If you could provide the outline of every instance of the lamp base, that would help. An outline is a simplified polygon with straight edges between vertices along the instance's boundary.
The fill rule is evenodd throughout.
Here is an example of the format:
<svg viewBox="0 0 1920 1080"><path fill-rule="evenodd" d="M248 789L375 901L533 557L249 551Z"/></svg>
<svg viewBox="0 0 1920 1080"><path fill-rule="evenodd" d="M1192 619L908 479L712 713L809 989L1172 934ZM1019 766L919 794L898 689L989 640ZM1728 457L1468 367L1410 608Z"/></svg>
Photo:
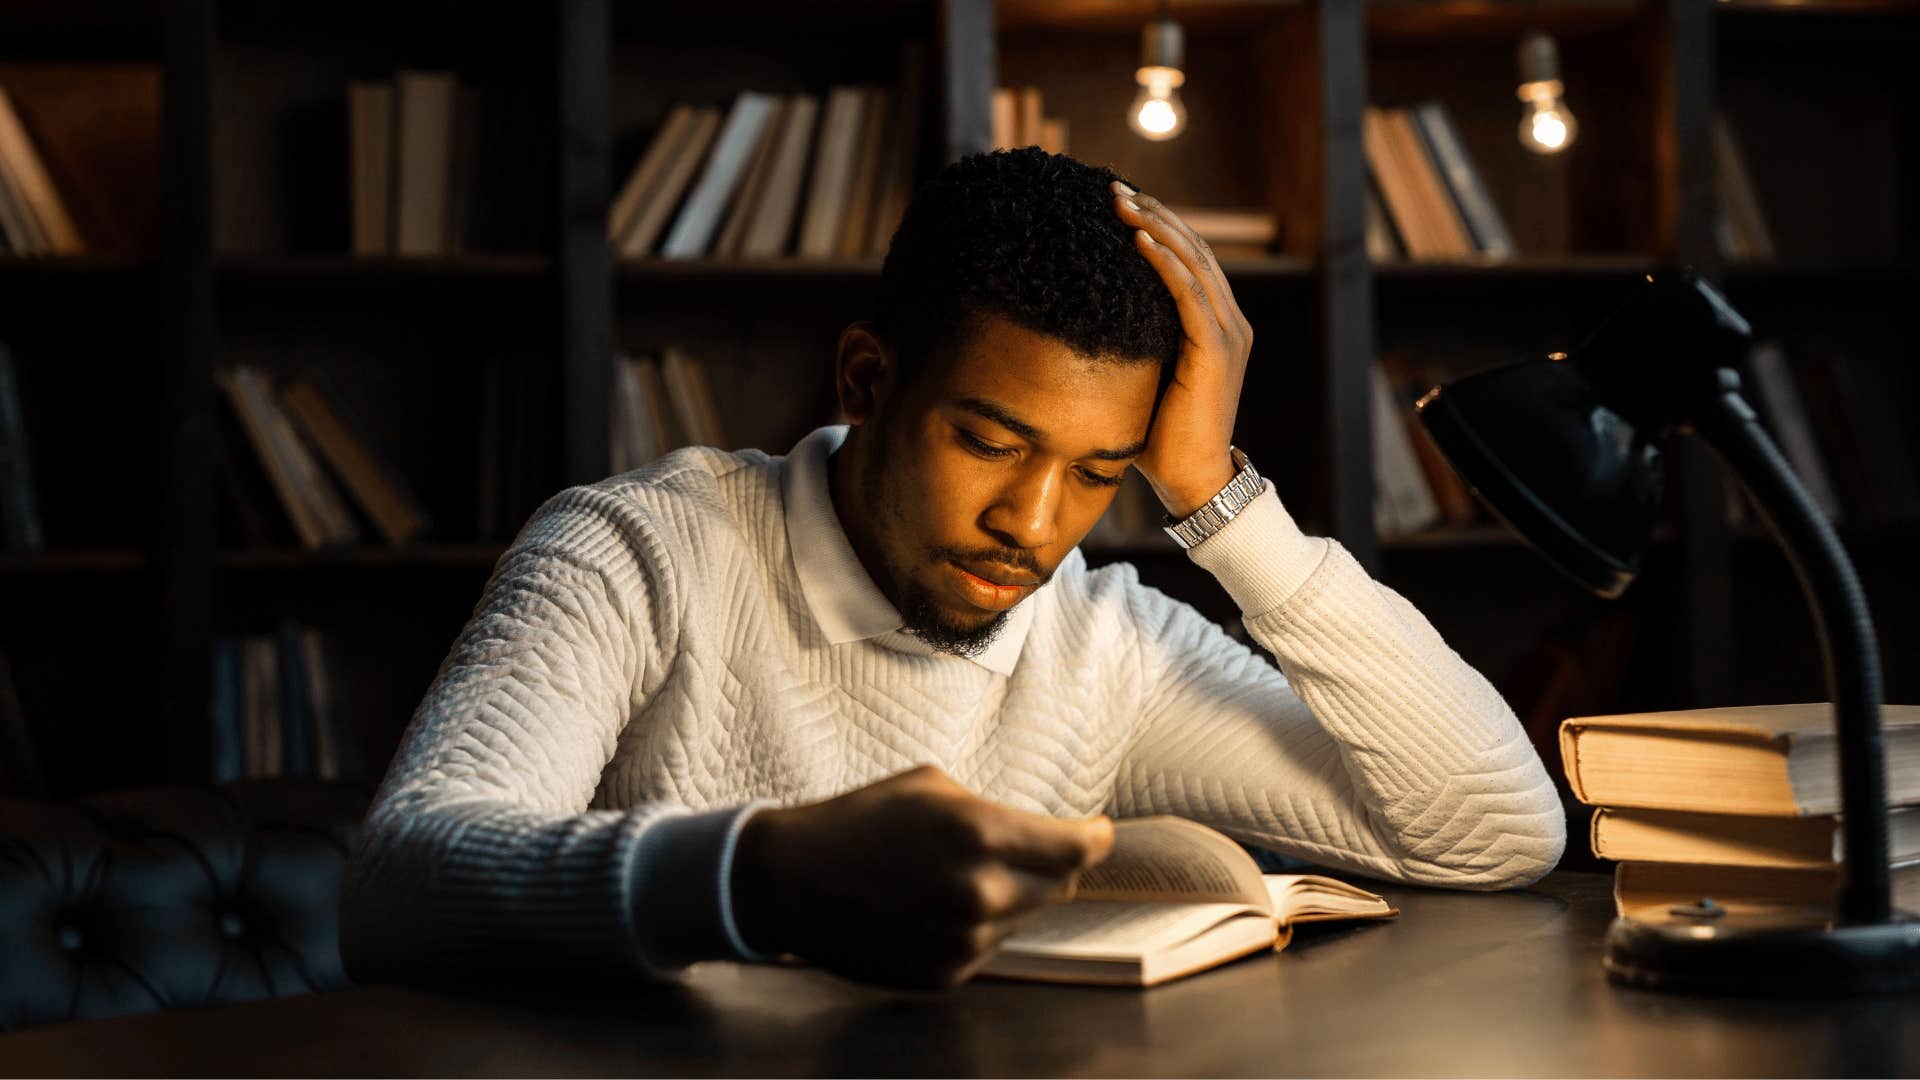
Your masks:
<svg viewBox="0 0 1920 1080"><path fill-rule="evenodd" d="M1633 917L1616 917L1608 931L1603 967L1614 981L1640 988L1746 996L1817 997L1899 994L1920 990L1920 921L1901 911L1888 923L1847 926L1764 913L1728 911L1713 919L1649 913L1644 908Z"/></svg>

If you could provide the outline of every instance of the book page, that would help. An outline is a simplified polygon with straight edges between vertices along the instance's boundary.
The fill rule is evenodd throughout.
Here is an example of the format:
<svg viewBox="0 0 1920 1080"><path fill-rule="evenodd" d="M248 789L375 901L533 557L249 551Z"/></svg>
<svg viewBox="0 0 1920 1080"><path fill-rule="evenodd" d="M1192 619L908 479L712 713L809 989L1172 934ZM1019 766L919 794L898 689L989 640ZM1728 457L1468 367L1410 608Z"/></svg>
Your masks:
<svg viewBox="0 0 1920 1080"><path fill-rule="evenodd" d="M1021 953L1064 956L1139 957L1183 943L1231 918L1254 915L1265 918L1264 912L1237 903L1119 902L1078 900L1037 911L1026 925L1003 942L1001 949Z"/></svg>
<svg viewBox="0 0 1920 1080"><path fill-rule="evenodd" d="M1124 900L1176 900L1192 902L1231 902L1270 912L1271 901L1259 868L1248 854L1227 836L1198 823L1168 815L1116 821L1114 849L1108 859L1081 876L1076 894L1078 898Z"/></svg>
<svg viewBox="0 0 1920 1080"><path fill-rule="evenodd" d="M1360 888L1322 875L1304 874L1282 875L1265 875L1265 885L1272 898L1272 908L1279 922L1284 923L1303 917L1381 917L1394 912L1384 898Z"/></svg>

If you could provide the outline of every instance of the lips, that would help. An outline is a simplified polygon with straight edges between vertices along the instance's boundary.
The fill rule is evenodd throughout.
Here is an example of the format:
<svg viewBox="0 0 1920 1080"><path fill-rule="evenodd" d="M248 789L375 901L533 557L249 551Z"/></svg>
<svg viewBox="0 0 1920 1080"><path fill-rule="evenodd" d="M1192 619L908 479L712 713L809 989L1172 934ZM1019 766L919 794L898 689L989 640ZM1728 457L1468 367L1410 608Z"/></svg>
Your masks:
<svg viewBox="0 0 1920 1080"><path fill-rule="evenodd" d="M1004 588L1026 588L1036 586L1040 583L1037 577L1007 568L984 564L955 562L956 566L976 578L993 586Z"/></svg>

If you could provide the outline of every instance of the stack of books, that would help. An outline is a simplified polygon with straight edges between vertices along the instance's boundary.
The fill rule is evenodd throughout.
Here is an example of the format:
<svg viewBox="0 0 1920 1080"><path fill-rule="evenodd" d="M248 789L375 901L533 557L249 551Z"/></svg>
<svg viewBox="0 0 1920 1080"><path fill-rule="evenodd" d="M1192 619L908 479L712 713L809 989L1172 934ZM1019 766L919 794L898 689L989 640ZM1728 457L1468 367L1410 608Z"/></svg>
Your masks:
<svg viewBox="0 0 1920 1080"><path fill-rule="evenodd" d="M810 259L855 258L884 254L913 191L927 90L924 43L909 40L903 47L897 86L835 85L824 94L743 91L726 108L682 102L671 110L616 195L608 220L608 242L621 258L762 258L792 256Z"/></svg>
<svg viewBox="0 0 1920 1080"><path fill-rule="evenodd" d="M1594 854L1616 862L1615 903L1622 916L1657 919L1672 908L1709 899L1731 911L1778 912L1820 919L1832 910L1843 858L1838 776L1839 749L1830 704L1819 703L1583 717L1565 720L1559 732L1564 765L1574 796L1597 808L1590 831ZM1920 905L1920 706L1888 706L1883 711L1894 905L1909 908Z"/></svg>

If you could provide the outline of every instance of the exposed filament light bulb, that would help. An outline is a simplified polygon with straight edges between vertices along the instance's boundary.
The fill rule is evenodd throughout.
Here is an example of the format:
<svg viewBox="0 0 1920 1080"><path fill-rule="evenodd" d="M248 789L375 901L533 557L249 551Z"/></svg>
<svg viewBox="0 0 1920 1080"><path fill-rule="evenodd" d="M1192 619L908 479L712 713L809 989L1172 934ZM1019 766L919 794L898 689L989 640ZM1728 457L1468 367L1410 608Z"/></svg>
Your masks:
<svg viewBox="0 0 1920 1080"><path fill-rule="evenodd" d="M1178 89L1186 81L1183 69L1184 36L1181 26L1165 14L1145 24L1142 39L1142 62L1135 75L1139 89L1128 108L1128 124L1138 135L1153 141L1164 141L1178 136L1186 126L1187 112Z"/></svg>
<svg viewBox="0 0 1920 1080"><path fill-rule="evenodd" d="M1552 37L1539 30L1531 30L1523 37L1519 49L1520 82L1516 94L1524 104L1519 130L1520 142L1529 150L1544 155L1562 152L1574 142L1578 132L1578 123L1564 101L1564 85L1560 79L1556 45Z"/></svg>

